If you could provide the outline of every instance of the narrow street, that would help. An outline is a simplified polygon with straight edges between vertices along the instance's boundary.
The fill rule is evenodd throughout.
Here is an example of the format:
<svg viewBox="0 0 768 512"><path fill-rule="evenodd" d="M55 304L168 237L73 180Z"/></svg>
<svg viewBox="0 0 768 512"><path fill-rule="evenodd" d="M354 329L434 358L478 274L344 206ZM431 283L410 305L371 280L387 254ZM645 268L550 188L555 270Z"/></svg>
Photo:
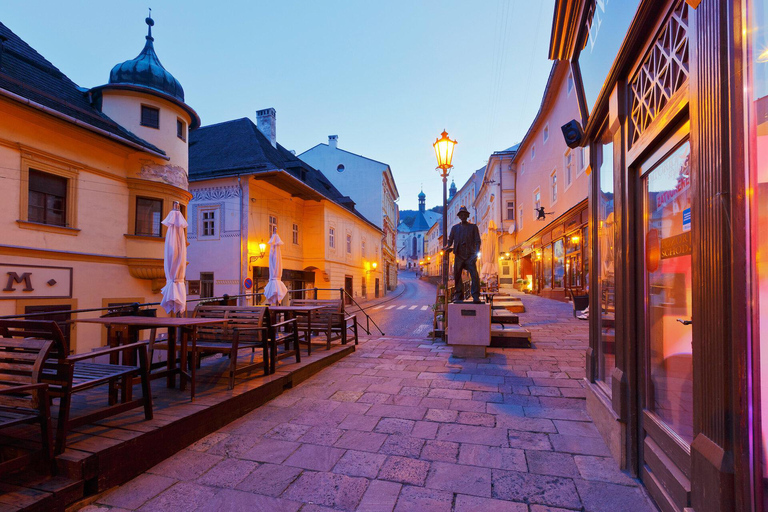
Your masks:
<svg viewBox="0 0 768 512"><path fill-rule="evenodd" d="M433 311L430 307L434 304L436 297L436 287L428 282L421 280L412 272L401 272L398 277L399 283L403 285L404 291L393 299L380 302L374 306L365 306L366 311L386 335L396 337L404 336L411 337L428 336L432 329ZM371 335L380 333L372 326ZM364 321L362 315L359 320Z"/></svg>
<svg viewBox="0 0 768 512"><path fill-rule="evenodd" d="M432 311L420 309L429 302L431 286L405 274L403 296L374 311L388 336L363 336L355 352L250 413L174 455L133 480L99 497L85 512L108 510L216 511L245 510L299 511L354 510L377 512L469 512L479 510L523 512L553 512L562 510L648 512L655 510L641 484L620 471L585 409L584 357L588 336L587 322L573 319L571 305L535 296L522 296L528 312L520 315L522 323L533 332L533 349L490 349L487 359L453 359L450 348L421 335L392 336L388 331L399 333L427 324Z"/></svg>

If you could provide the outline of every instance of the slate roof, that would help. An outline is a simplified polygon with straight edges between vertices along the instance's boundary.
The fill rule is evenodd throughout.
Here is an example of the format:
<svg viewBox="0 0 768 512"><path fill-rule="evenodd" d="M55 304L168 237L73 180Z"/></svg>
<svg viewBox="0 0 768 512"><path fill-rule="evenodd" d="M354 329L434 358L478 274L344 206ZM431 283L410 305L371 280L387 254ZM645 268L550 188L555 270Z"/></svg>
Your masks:
<svg viewBox="0 0 768 512"><path fill-rule="evenodd" d="M189 182L246 174L255 174L278 170L284 170L323 196L347 209L366 222L375 226L354 208L354 204L348 196L344 196L319 170L315 169L279 144L274 147L249 118L242 118L199 128L189 133Z"/></svg>
<svg viewBox="0 0 768 512"><path fill-rule="evenodd" d="M135 135L101 112L89 102L86 90L79 87L58 69L7 27L0 22L0 41L2 45L0 53L0 88L77 120L160 154L166 154L162 150Z"/></svg>

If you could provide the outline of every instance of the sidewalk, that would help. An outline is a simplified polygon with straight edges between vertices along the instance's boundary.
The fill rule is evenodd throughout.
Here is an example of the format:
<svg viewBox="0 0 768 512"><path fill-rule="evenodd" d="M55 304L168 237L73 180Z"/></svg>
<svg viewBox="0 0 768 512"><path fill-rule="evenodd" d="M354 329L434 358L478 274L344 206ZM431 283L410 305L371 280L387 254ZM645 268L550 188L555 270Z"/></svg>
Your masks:
<svg viewBox="0 0 768 512"><path fill-rule="evenodd" d="M620 472L585 410L583 379L588 323L572 318L571 305L533 296L523 296L528 313L520 315L522 324L533 332L534 349L492 349L487 359L453 359L449 347L422 339L375 337L364 339L354 353L270 402L173 456L127 484L104 495L83 511L92 512L114 508L130 510L259 510L282 511L362 510L369 511L489 511L546 512L569 510L642 512L655 510L637 482Z"/></svg>

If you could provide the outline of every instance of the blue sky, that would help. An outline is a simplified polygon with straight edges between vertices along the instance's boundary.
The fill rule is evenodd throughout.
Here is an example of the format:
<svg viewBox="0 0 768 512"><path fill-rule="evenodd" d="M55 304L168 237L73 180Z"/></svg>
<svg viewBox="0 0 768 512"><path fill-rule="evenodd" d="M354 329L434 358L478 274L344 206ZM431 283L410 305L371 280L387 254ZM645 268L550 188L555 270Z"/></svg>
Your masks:
<svg viewBox="0 0 768 512"><path fill-rule="evenodd" d="M164 66L183 84L187 103L197 111L205 125L243 117L254 119L256 110L273 106L277 111L277 138L282 145L299 153L338 134L340 148L386 162L391 166L401 196L400 209L415 209L422 184L429 208L441 201L441 182L436 171L432 144L444 128L457 143L452 174L460 188L473 171L483 166L490 153L520 142L537 111L551 65L547 58L554 0L396 0L377 2L360 0L184 1L154 0L146 2L108 0L49 1L35 0L0 0L0 20L80 86L91 87L106 83L112 65L135 57L144 45L146 7L153 7L155 48Z"/></svg>

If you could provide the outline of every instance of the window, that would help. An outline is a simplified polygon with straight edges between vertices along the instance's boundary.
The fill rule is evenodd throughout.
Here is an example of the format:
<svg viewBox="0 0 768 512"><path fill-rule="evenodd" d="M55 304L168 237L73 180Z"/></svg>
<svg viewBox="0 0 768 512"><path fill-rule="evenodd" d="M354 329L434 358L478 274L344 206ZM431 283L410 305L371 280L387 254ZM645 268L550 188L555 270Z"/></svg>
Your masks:
<svg viewBox="0 0 768 512"><path fill-rule="evenodd" d="M159 110L158 108L142 105L141 108L141 120L140 125L152 128L159 129Z"/></svg>
<svg viewBox="0 0 768 512"><path fill-rule="evenodd" d="M549 136L549 128L547 124L544 128L543 133L543 141L545 144L548 140Z"/></svg>
<svg viewBox="0 0 768 512"><path fill-rule="evenodd" d="M541 194L539 189L534 190L534 208L538 210L541 206Z"/></svg>
<svg viewBox="0 0 768 512"><path fill-rule="evenodd" d="M340 173L344 172L345 168L346 167L342 164L339 164L337 167L336 171Z"/></svg>
<svg viewBox="0 0 768 512"><path fill-rule="evenodd" d="M523 218L524 210L522 206L519 207L518 224L518 231L523 229Z"/></svg>
<svg viewBox="0 0 768 512"><path fill-rule="evenodd" d="M58 226L67 226L66 208L67 196L67 178L30 169L29 174L28 217L29 222L34 222Z"/></svg>
<svg viewBox="0 0 768 512"><path fill-rule="evenodd" d="M199 209L200 228L198 236L199 239L213 239L219 237L218 220L219 214L218 209Z"/></svg>
<svg viewBox="0 0 768 512"><path fill-rule="evenodd" d="M365 240L362 240L361 245L361 252L362 258L365 258L366 256L366 244Z"/></svg>
<svg viewBox="0 0 768 512"><path fill-rule="evenodd" d="M514 202L512 201L507 201L507 220L514 220L515 212L514 206Z"/></svg>
<svg viewBox="0 0 768 512"><path fill-rule="evenodd" d="M570 72L567 78L567 93L569 96L574 87L574 81L573 74L571 73Z"/></svg>
<svg viewBox="0 0 768 512"><path fill-rule="evenodd" d="M330 229L329 227L329 247L331 248L335 248L335 229L331 227Z"/></svg>
<svg viewBox="0 0 768 512"><path fill-rule="evenodd" d="M556 170L552 172L550 180L551 194L551 204L552 204L556 203L557 199L557 177Z"/></svg>
<svg viewBox="0 0 768 512"><path fill-rule="evenodd" d="M296 245L300 244L299 243L299 227L298 225L294 223L292 227L292 243Z"/></svg>
<svg viewBox="0 0 768 512"><path fill-rule="evenodd" d="M535 158L536 152L535 144L531 146L531 160L533 160Z"/></svg>
<svg viewBox="0 0 768 512"><path fill-rule="evenodd" d="M186 135L186 123L180 119L177 119L177 137L183 141L186 141L187 136Z"/></svg>
<svg viewBox="0 0 768 512"><path fill-rule="evenodd" d="M162 234L161 230L162 200L150 198L137 197L136 202L135 234L141 236L149 236L160 237Z"/></svg>
<svg viewBox="0 0 768 512"><path fill-rule="evenodd" d="M276 233L277 233L278 224L277 217L272 215L269 215L269 230L268 232L270 237Z"/></svg>
<svg viewBox="0 0 768 512"><path fill-rule="evenodd" d="M352 252L352 235L348 234L347 233L346 242L346 252L349 254L353 253Z"/></svg>
<svg viewBox="0 0 768 512"><path fill-rule="evenodd" d="M566 188L570 186L572 182L573 170L573 152L569 149L565 154L564 160L565 178L565 184Z"/></svg>
<svg viewBox="0 0 768 512"><path fill-rule="evenodd" d="M214 297L214 272L200 272L200 298Z"/></svg>
<svg viewBox="0 0 768 512"><path fill-rule="evenodd" d="M525 171L525 162L521 162L520 171L521 176Z"/></svg>

